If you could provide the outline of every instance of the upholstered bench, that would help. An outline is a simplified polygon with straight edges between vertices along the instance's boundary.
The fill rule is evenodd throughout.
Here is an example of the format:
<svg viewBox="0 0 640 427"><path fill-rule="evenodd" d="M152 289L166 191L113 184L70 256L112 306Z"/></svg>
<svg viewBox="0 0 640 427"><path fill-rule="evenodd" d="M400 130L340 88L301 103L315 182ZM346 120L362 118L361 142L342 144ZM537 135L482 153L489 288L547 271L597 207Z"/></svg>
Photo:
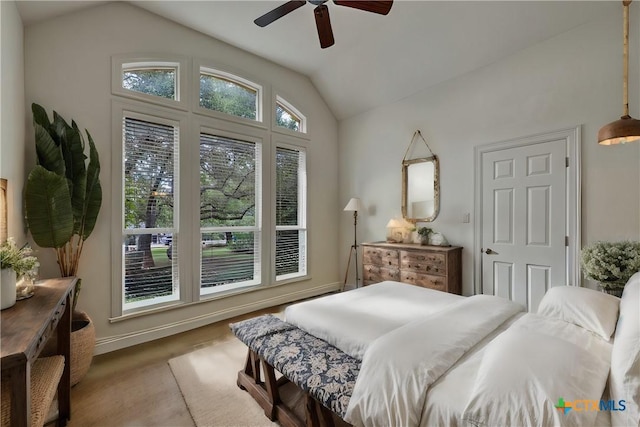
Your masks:
<svg viewBox="0 0 640 427"><path fill-rule="evenodd" d="M320 412L326 420L327 414L322 407L326 408L343 418L347 408L360 367L361 362L326 342L272 315L264 315L229 325L233 332L249 349L246 366L238 375L238 385L249 392L261 405L270 419L279 421L284 425L300 425L301 420L293 418L291 408L283 406L278 390L286 381L291 381L306 393L306 399L310 397L321 404ZM306 416L306 424L318 424L318 417L311 401L307 401ZM274 368L282 374L284 379L275 380ZM265 376L263 383L260 374L260 364L264 370Z"/></svg>

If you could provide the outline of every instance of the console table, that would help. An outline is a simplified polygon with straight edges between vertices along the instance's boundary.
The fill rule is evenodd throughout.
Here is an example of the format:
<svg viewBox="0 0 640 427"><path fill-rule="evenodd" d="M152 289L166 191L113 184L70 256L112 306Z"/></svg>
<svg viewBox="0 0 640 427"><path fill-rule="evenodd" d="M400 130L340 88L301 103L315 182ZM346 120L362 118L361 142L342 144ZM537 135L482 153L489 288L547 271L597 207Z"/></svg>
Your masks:
<svg viewBox="0 0 640 427"><path fill-rule="evenodd" d="M31 298L17 302L14 306L1 312L1 367L2 383L9 385L11 398L11 426L15 427L30 426L32 413L31 402L31 380L32 366L52 333L57 333L57 354L64 356L64 367L61 378L57 386L58 400L58 426L65 426L71 414L70 405L70 366L71 301L77 279L73 277L42 280L36 284L34 294Z"/></svg>

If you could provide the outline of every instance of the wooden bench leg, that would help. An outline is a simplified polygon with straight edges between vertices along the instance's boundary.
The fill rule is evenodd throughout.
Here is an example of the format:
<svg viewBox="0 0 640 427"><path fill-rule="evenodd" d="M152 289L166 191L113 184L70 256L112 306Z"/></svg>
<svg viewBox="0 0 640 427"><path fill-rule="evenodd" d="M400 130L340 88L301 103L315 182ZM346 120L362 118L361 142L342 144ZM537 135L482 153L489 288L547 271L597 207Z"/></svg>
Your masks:
<svg viewBox="0 0 640 427"><path fill-rule="evenodd" d="M262 359L260 359L263 371L265 375L265 382L266 390L270 400L272 406L269 414L265 408L265 413L268 418L272 421L276 419L276 406L281 403L280 395L279 394L277 381L276 381L274 368Z"/></svg>
<svg viewBox="0 0 640 427"><path fill-rule="evenodd" d="M307 393L305 393L305 411L306 427L318 427L320 426L318 414L316 408L316 401Z"/></svg>

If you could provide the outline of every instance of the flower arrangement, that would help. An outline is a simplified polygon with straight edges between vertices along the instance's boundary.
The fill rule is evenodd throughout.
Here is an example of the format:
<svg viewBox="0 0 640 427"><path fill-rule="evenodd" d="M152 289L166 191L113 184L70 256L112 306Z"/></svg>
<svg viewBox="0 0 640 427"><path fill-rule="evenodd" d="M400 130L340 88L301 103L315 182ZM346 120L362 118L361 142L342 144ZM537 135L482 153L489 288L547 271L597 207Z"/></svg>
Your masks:
<svg viewBox="0 0 640 427"><path fill-rule="evenodd" d="M39 266L40 265L36 257L32 255L33 252L31 248L27 243L20 248L18 248L13 238L10 238L0 246L0 264L2 269L8 268L13 269L16 273L17 278L34 273Z"/></svg>
<svg viewBox="0 0 640 427"><path fill-rule="evenodd" d="M598 241L583 248L581 257L582 265L582 269L586 278L598 281L603 289L622 289L630 277L635 273L640 270L640 242L629 241L613 242L608 242Z"/></svg>

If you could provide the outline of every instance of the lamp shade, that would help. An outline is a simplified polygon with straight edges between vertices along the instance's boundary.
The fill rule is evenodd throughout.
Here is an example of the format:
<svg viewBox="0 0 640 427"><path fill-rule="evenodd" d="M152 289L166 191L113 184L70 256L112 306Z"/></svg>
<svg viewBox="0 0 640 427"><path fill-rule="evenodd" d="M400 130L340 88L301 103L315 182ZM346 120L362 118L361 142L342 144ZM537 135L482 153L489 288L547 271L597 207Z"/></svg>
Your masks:
<svg viewBox="0 0 640 427"><path fill-rule="evenodd" d="M351 198L347 205L345 206L344 211L360 211L364 208L363 207L361 200L358 198Z"/></svg>
<svg viewBox="0 0 640 427"><path fill-rule="evenodd" d="M618 120L603 126L598 133L598 142L602 145L606 145L623 144L629 142L640 141L640 120L632 118L628 115L624 115Z"/></svg>

